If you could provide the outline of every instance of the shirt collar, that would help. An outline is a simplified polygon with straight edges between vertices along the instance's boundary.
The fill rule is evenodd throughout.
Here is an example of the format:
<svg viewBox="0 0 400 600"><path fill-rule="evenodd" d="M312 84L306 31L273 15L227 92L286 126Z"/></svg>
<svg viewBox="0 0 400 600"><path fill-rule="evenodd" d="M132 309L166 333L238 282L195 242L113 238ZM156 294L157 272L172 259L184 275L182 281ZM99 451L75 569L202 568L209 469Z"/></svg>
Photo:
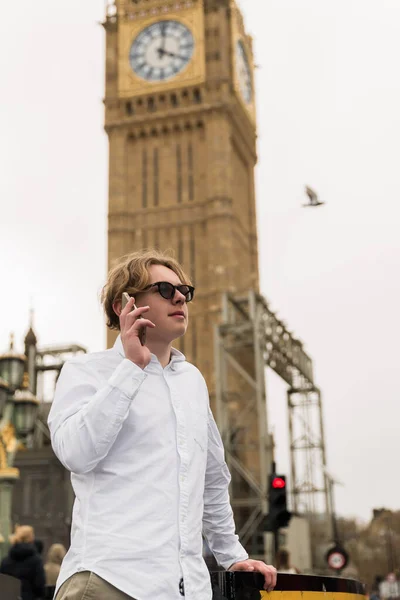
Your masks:
<svg viewBox="0 0 400 600"><path fill-rule="evenodd" d="M169 364L170 365L173 363L186 361L185 355L176 349L171 347L171 358ZM125 358L125 354L121 339L121 335L119 334L115 342L113 347L119 354ZM155 363L159 365L160 364L157 357L151 353L151 363Z"/></svg>

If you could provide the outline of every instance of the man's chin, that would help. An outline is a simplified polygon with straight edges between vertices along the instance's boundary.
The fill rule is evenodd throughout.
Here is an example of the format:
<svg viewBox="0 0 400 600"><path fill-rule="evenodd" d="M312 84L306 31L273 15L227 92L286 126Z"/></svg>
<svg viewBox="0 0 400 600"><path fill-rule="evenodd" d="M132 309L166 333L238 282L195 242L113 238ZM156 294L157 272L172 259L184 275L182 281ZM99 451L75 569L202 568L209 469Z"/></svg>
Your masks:
<svg viewBox="0 0 400 600"><path fill-rule="evenodd" d="M184 326L180 327L176 327L174 331L169 332L170 335L167 337L170 337L171 341L172 342L179 339L185 335L187 328L185 324Z"/></svg>
<svg viewBox="0 0 400 600"><path fill-rule="evenodd" d="M149 342L153 341L158 344L161 342L167 344L173 344L174 341L179 339L184 336L187 330L187 326L185 321L185 323L175 323L175 327L166 327L162 331L158 325L156 329L148 329L148 338Z"/></svg>

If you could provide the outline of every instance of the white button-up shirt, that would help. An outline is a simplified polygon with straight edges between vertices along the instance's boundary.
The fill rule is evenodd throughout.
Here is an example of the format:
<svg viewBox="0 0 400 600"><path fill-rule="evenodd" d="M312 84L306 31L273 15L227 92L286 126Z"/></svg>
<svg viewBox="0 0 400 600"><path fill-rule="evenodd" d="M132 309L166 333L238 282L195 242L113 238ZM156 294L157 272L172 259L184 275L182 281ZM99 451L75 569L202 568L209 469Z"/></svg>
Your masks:
<svg viewBox="0 0 400 600"><path fill-rule="evenodd" d="M173 349L170 363L163 369L155 355L144 371L125 357L119 336L112 349L77 357L67 362L61 371L49 417L49 424L54 452L65 467L72 472L71 479L76 497L73 510L71 545L62 565L57 587L76 572L92 571L136 600L182 600L182 578L185 600L210 600L212 596L209 574L202 556L202 532L219 563L225 568L249 557L236 536L228 491L230 475L225 462L222 442L210 409L206 384L198 369L186 361L183 354Z"/></svg>

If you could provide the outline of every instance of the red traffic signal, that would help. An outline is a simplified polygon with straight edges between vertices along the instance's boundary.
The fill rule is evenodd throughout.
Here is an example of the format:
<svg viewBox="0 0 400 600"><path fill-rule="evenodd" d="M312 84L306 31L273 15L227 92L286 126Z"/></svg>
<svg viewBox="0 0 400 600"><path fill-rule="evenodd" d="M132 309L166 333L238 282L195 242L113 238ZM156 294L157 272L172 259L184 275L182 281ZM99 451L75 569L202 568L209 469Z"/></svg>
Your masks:
<svg viewBox="0 0 400 600"><path fill-rule="evenodd" d="M264 526L266 531L277 531L281 528L287 527L292 516L287 506L287 497L286 476L273 473L269 475L268 484L268 513L265 525Z"/></svg>
<svg viewBox="0 0 400 600"><path fill-rule="evenodd" d="M282 489L286 487L286 480L281 477L274 477L271 482L271 484L272 488L277 489Z"/></svg>

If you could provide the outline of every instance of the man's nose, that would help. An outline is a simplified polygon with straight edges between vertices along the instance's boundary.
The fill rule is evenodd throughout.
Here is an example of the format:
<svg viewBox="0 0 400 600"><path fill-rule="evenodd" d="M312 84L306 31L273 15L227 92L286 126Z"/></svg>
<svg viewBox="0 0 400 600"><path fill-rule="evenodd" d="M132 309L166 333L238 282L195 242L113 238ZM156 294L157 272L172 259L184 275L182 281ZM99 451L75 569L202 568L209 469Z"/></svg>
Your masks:
<svg viewBox="0 0 400 600"><path fill-rule="evenodd" d="M173 300L173 304L182 304L186 301L186 297L178 290L175 290L175 294Z"/></svg>

